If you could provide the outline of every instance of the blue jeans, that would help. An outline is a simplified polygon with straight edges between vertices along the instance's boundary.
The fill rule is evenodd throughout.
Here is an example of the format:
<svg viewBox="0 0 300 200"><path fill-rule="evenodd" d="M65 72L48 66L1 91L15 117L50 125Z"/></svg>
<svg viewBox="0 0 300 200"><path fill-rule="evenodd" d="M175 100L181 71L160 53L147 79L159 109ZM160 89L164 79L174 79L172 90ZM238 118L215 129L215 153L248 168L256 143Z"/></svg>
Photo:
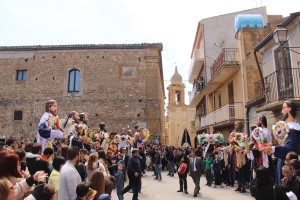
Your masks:
<svg viewBox="0 0 300 200"><path fill-rule="evenodd" d="M117 188L117 192L118 200L123 200L122 188Z"/></svg>
<svg viewBox="0 0 300 200"><path fill-rule="evenodd" d="M158 180L162 180L161 171L161 169L160 164L155 164L156 178L158 178Z"/></svg>

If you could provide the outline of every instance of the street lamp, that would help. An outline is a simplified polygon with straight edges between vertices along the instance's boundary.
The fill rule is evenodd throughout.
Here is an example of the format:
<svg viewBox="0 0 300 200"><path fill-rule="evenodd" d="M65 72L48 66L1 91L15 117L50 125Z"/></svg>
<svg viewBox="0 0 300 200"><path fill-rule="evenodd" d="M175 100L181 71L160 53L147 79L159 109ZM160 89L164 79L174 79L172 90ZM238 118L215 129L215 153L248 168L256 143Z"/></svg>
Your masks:
<svg viewBox="0 0 300 200"><path fill-rule="evenodd" d="M274 30L273 34L273 38L276 44L280 44L280 46L281 46L288 41L288 30L282 27L278 27ZM300 54L300 53L294 50L291 50L294 48L299 49L300 47L284 47L282 48L286 48L293 52L297 54Z"/></svg>
<svg viewBox="0 0 300 200"><path fill-rule="evenodd" d="M288 30L284 28L280 27L279 27L275 30L274 30L273 34L273 38L276 44L280 43L280 45L284 44L287 40L287 34Z"/></svg>

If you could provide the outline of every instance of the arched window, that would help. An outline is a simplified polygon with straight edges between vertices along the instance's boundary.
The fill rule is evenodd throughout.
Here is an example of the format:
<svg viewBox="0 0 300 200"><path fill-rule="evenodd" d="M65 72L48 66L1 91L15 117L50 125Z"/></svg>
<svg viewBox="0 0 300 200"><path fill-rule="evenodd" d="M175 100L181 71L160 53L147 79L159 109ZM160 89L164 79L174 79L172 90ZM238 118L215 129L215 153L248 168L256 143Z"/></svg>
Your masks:
<svg viewBox="0 0 300 200"><path fill-rule="evenodd" d="M180 101L180 92L178 91L176 91L175 98L176 103L179 103Z"/></svg>
<svg viewBox="0 0 300 200"><path fill-rule="evenodd" d="M68 92L79 92L80 90L80 70L76 69L73 69L69 71L68 89Z"/></svg>

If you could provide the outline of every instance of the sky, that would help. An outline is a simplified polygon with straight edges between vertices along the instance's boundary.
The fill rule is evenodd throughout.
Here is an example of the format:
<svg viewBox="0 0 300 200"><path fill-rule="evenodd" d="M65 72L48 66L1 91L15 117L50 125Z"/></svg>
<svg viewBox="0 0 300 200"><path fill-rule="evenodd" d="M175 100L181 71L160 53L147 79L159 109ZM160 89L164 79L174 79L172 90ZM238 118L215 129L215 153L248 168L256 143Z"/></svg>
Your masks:
<svg viewBox="0 0 300 200"><path fill-rule="evenodd" d="M278 14L287 16L291 13L300 11L300 0L287 0L283 1L277 0L209 0L207 1L201 0L87 0L0 0L0 46L41 45L88 44L122 44L145 43L163 43L163 48L162 57L165 89L170 83L170 79L175 70L176 65L180 73L186 86L186 104L189 104L187 92L192 90L192 85L188 83L188 74L191 61L190 57L198 22L202 19L215 16L248 9L263 6L267 6L267 14ZM166 98L168 95L167 89L165 90Z"/></svg>

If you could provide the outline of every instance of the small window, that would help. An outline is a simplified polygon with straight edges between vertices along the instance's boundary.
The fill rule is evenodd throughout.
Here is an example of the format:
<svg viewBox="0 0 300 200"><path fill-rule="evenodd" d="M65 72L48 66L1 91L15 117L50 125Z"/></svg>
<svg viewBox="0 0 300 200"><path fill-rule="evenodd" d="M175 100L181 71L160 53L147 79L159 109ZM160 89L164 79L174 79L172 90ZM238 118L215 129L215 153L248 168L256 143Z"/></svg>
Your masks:
<svg viewBox="0 0 300 200"><path fill-rule="evenodd" d="M23 111L14 111L14 120L22 120Z"/></svg>
<svg viewBox="0 0 300 200"><path fill-rule="evenodd" d="M73 69L69 71L69 75L68 88L68 92L79 92L80 90L80 70L76 69Z"/></svg>
<svg viewBox="0 0 300 200"><path fill-rule="evenodd" d="M16 80L22 80L20 81L24 80L22 81L27 80L27 70L17 70L16 76Z"/></svg>

